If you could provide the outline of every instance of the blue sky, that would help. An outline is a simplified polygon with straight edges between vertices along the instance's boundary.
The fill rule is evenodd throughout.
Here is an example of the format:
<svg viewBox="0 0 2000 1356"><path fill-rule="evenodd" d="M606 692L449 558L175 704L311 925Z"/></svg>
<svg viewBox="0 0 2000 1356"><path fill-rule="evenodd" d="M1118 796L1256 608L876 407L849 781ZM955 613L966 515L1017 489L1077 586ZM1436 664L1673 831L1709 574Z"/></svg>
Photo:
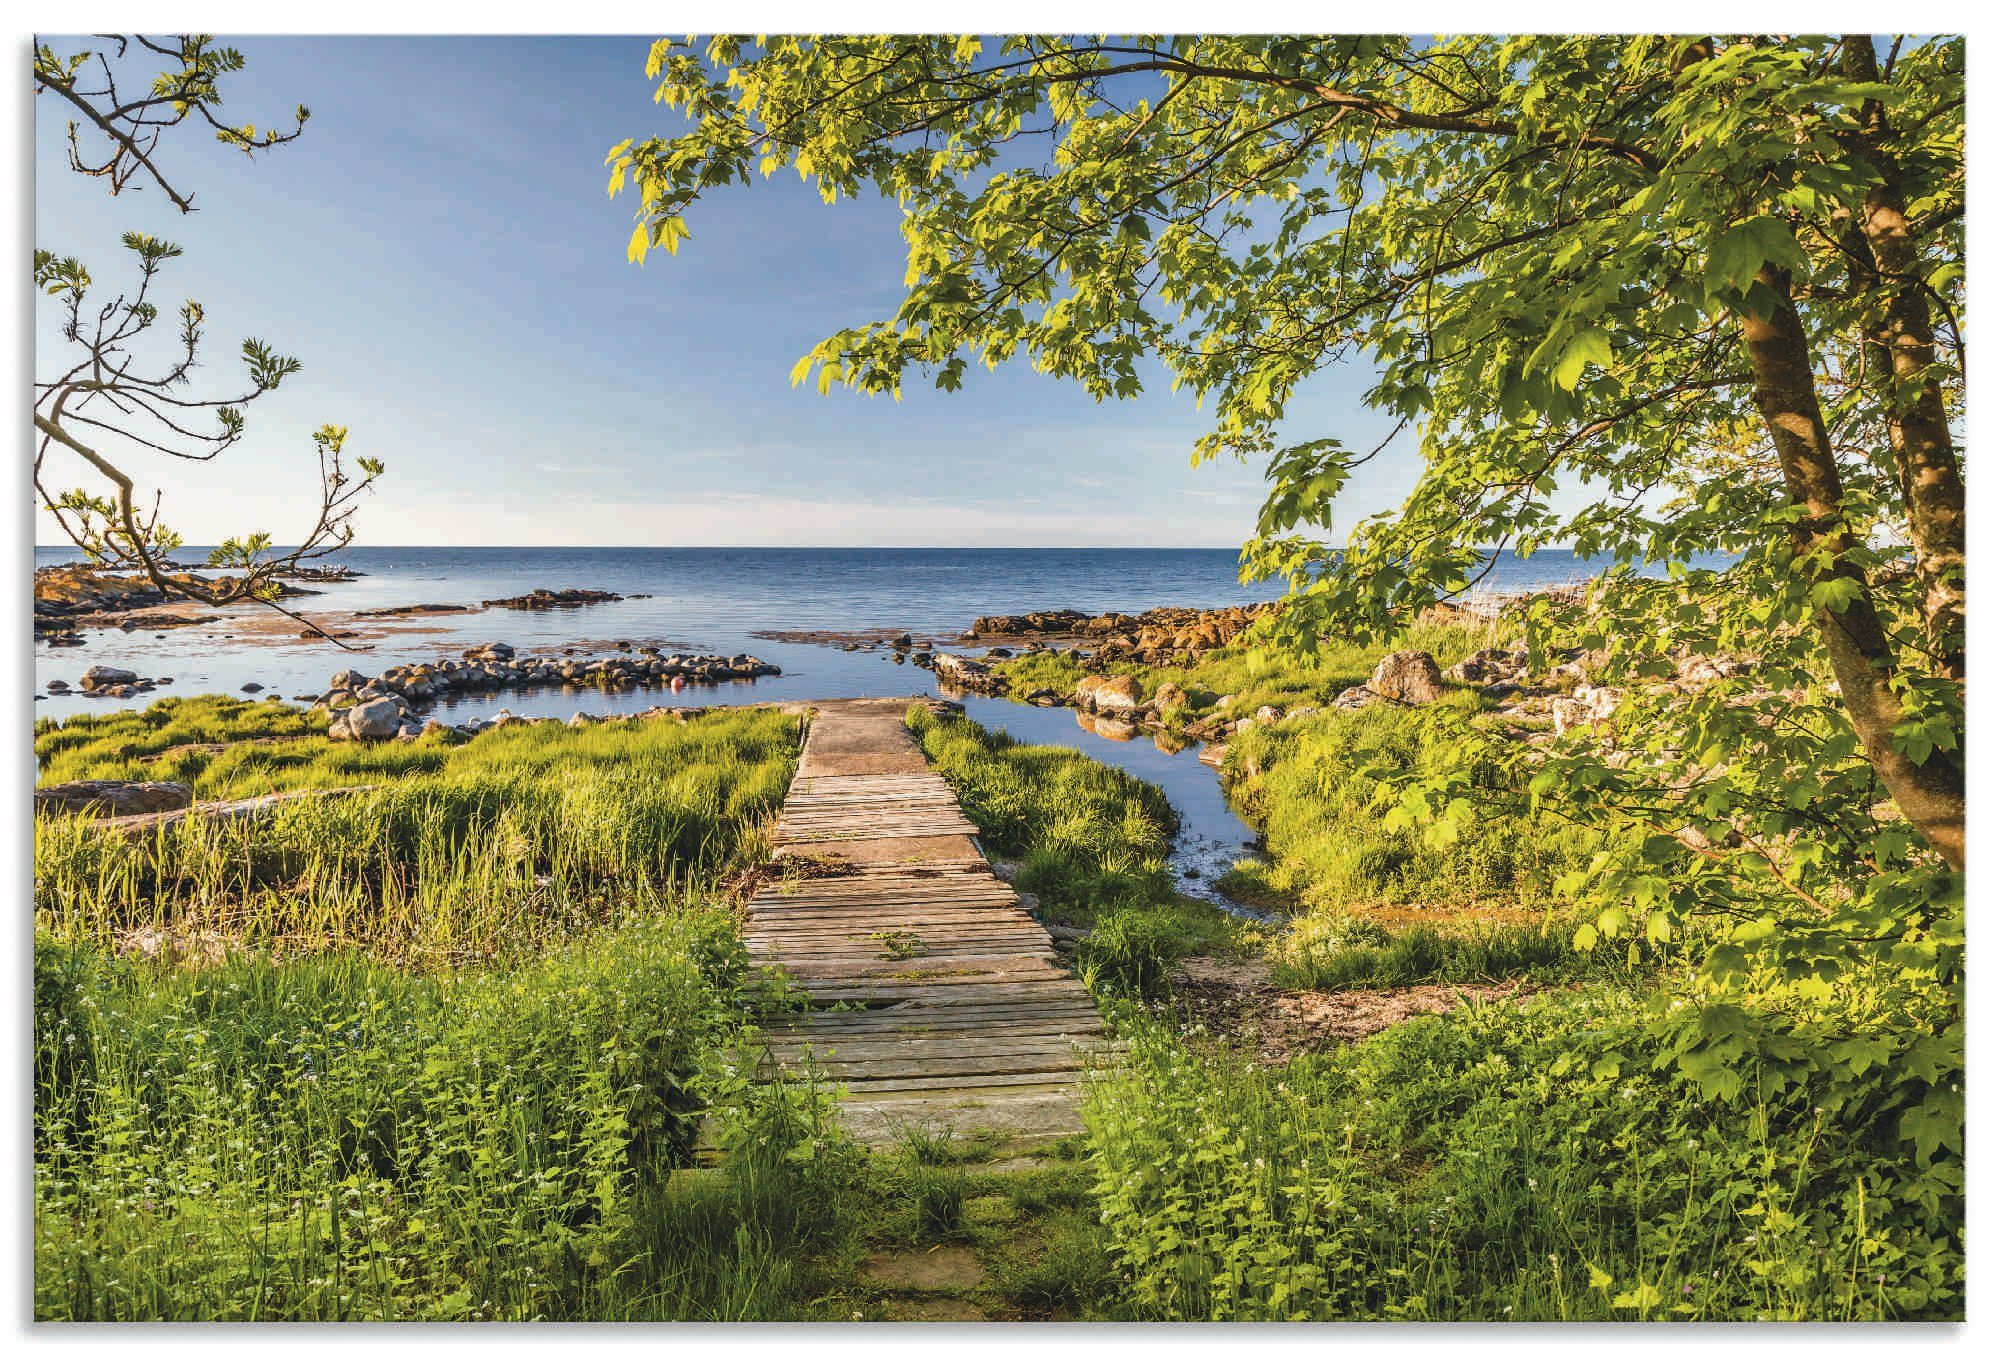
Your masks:
<svg viewBox="0 0 2000 1356"><path fill-rule="evenodd" d="M1164 392L1106 405L1021 367L973 371L957 394L912 385L901 402L789 386L790 367L822 335L890 312L899 296L905 260L894 205L873 199L827 206L793 175L715 195L692 217L693 240L640 268L625 261L633 199L606 199L603 153L623 137L677 131L678 118L651 103L644 38L256 38L236 40L250 67L225 88L229 118L270 123L302 101L314 114L301 140L249 162L189 130L166 154L201 210L184 218L156 191L118 196L67 169L59 106L36 100L36 246L82 256L102 285L124 278L118 235L136 228L183 244L162 298L199 297L209 316L208 372L228 373L239 338L255 334L302 358L305 370L251 408L247 439L209 466L129 458L143 485L167 491L170 520L191 543L258 528L288 541L303 528L313 478L309 431L328 421L350 427L349 449L383 457L390 472L357 521L360 541L373 544L1240 545L1261 501L1260 469L1222 462L1191 469L1187 454L1205 422L1191 400ZM1387 426L1358 403L1364 372L1325 375L1293 405L1297 430L1370 446ZM1413 451L1371 465L1347 497L1336 530L1397 501L1414 471ZM61 345L49 305L37 322L38 370Z"/></svg>

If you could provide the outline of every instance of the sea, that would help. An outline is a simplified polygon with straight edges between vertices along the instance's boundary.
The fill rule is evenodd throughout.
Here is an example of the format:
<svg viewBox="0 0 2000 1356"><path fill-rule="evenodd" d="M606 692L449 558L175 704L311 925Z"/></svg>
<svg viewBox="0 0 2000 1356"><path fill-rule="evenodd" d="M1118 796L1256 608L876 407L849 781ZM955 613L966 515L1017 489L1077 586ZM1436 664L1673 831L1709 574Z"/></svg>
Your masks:
<svg viewBox="0 0 2000 1356"><path fill-rule="evenodd" d="M1243 585L1232 549L922 549L355 547L324 560L359 572L350 582L303 584L316 592L286 605L332 629L359 630L348 651L255 604L225 610L216 621L159 631L91 629L79 648L36 646L34 715L54 719L204 692L241 693L246 684L261 684L257 698L309 702L342 669L372 674L397 664L456 656L469 647L501 640L530 653L612 654L617 643L729 655L747 653L781 667L782 676L667 692L531 691L465 695L439 705L439 718L458 722L507 709L526 715L618 712L657 704L702 705L862 696L933 695L934 679L884 646L856 650L796 638L797 633L907 633L948 646L977 616L1069 607L1088 613L1243 604L1280 597L1280 584ZM1068 744L1162 786L1183 820L1174 863L1191 893L1208 894L1214 877L1254 848L1255 833L1228 807L1212 770L1197 761L1198 749L1103 737L1065 708L1033 708L1001 699L964 697L970 716L1027 742ZM417 604L475 604L538 589L590 588L624 595L623 601L548 612L492 609L460 614L357 620L354 613ZM1482 587L1496 595L1580 582L1596 572L1590 561L1566 550L1497 559ZM77 682L92 664L112 664L173 685L125 702L46 692L50 679ZM73 549L37 547L36 566L76 561ZM196 568L206 552L189 549L179 555Z"/></svg>

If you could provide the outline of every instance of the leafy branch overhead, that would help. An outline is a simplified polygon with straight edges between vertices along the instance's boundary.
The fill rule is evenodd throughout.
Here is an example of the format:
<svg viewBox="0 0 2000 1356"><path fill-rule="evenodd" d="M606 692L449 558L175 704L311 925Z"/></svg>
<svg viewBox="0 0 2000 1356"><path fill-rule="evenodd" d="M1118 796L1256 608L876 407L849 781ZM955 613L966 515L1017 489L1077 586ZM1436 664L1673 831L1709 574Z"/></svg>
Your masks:
<svg viewBox="0 0 2000 1356"><path fill-rule="evenodd" d="M241 441L246 427L245 407L300 371L301 362L252 337L241 343L242 381L227 394L201 394L191 389L205 334L205 309L191 298L174 309L169 339L156 297L158 278L182 247L137 231L121 238L137 271L133 287L101 301L89 269L78 259L37 248L33 265L34 287L58 310L70 366L36 381L34 480L38 496L72 542L98 564L141 570L164 593L215 605L254 600L277 608L283 574L350 544L358 499L383 472L378 459L346 457L346 429L327 424L313 435L319 490L312 525L295 548L278 552L266 531L233 536L212 550L206 563L238 573L207 580L176 568L170 558L182 539L162 521L160 495L143 504L126 459L150 453L186 461L208 462ZM83 52L60 57L46 44L35 49L35 90L66 102L84 116L69 123L71 165L77 172L106 179L114 196L149 179L183 212L193 210L192 195L176 188L158 158L162 133L194 118L209 125L223 144L250 154L295 140L310 114L302 105L289 132L221 121L221 77L244 69L242 54L203 35L169 41L116 37ZM148 80L145 94L127 98L119 91L120 65L129 52L154 54L172 63ZM105 487L97 490L60 485L48 457L57 449L87 466ZM87 155L78 137L86 126L104 139L103 148Z"/></svg>
<svg viewBox="0 0 2000 1356"><path fill-rule="evenodd" d="M1617 568L1582 608L1542 604L1537 633L1601 651L1642 745L1609 759L1591 740L1566 742L1542 794L1574 815L1649 823L1688 873L1656 901L1659 861L1605 860L1571 886L1606 909L1602 935L1669 926L1687 911L1734 914L1760 947L1789 937L1798 966L1954 916L1964 838L1964 498L1957 424L1964 400L1964 43L1956 38L1592 36L1042 36L663 39L647 66L658 104L686 119L682 131L625 140L608 153L611 193L637 192L633 256L693 248L703 196L792 170L829 201L875 193L898 204L908 264L901 304L829 336L802 359L793 379L892 395L913 378L956 389L973 368L1017 360L1111 400L1161 385L1196 396L1211 419L1194 459L1233 454L1265 465L1270 493L1244 555L1246 574L1287 580L1292 596L1269 638L1309 654L1327 633L1388 634L1422 608L1476 586L1499 552L1568 544ZM1368 373L1365 401L1420 454L1404 503L1330 538L1355 471L1397 439L1356 451L1338 430L1305 426L1293 398L1339 363ZM1757 655L1761 678L1679 706L1645 697L1665 665L1730 653ZM1392 792L1444 826L1478 785L1448 776Z"/></svg>

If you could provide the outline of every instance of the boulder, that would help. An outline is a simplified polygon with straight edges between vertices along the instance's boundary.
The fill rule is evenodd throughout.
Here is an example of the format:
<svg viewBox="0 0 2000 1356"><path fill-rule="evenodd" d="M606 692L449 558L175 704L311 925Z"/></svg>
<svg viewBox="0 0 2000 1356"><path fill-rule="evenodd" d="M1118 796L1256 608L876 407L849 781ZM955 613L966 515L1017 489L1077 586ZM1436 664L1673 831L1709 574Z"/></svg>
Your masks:
<svg viewBox="0 0 2000 1356"><path fill-rule="evenodd" d="M1100 680L1092 696L1093 709L1101 712L1112 713L1125 713L1136 712L1143 700L1143 691L1137 679L1128 675L1117 675Z"/></svg>
<svg viewBox="0 0 2000 1356"><path fill-rule="evenodd" d="M1155 692L1151 704L1156 711L1163 712L1173 707L1185 705L1188 699L1186 691L1174 682L1163 683Z"/></svg>
<svg viewBox="0 0 2000 1356"><path fill-rule="evenodd" d="M1407 650L1388 654L1378 664L1367 686L1380 696L1407 705L1428 705L1445 695L1444 681L1433 655L1421 650Z"/></svg>
<svg viewBox="0 0 2000 1356"><path fill-rule="evenodd" d="M404 704L393 697L382 697L358 705L346 714L345 721L351 736L356 739L366 741L386 740L394 737L404 722Z"/></svg>
<svg viewBox="0 0 2000 1356"><path fill-rule="evenodd" d="M81 676L80 685L85 691L136 684L139 680L135 671L102 665L94 665Z"/></svg>
<svg viewBox="0 0 2000 1356"><path fill-rule="evenodd" d="M342 691L359 688L369 680L356 670L348 669L333 675L328 684L330 691Z"/></svg>
<svg viewBox="0 0 2000 1356"><path fill-rule="evenodd" d="M91 812L109 816L136 815L183 809L192 805L194 797L190 786L177 782L147 782L108 780L82 780L36 788L34 795L35 813L45 815Z"/></svg>
<svg viewBox="0 0 2000 1356"><path fill-rule="evenodd" d="M1574 729L1599 728L1613 716L1624 694L1622 689L1581 684L1567 697L1556 698L1550 705L1556 735L1560 736Z"/></svg>

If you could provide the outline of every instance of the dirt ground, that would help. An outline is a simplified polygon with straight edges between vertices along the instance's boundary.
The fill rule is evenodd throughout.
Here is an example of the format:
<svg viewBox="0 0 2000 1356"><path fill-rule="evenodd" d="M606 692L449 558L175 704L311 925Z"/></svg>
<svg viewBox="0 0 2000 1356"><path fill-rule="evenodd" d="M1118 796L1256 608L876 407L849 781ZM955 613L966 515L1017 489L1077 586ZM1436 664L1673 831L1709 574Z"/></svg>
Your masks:
<svg viewBox="0 0 2000 1356"><path fill-rule="evenodd" d="M1321 1049L1362 1039L1414 1017L1450 1011L1467 1001L1520 1000L1535 990L1526 982L1456 985L1425 984L1393 989L1328 992L1282 990L1270 982L1270 965L1261 959L1197 957L1183 962L1174 975L1170 995L1156 1006L1185 1025L1199 1024L1212 1034L1237 1036L1255 1047L1261 1060L1277 1065L1301 1050Z"/></svg>

